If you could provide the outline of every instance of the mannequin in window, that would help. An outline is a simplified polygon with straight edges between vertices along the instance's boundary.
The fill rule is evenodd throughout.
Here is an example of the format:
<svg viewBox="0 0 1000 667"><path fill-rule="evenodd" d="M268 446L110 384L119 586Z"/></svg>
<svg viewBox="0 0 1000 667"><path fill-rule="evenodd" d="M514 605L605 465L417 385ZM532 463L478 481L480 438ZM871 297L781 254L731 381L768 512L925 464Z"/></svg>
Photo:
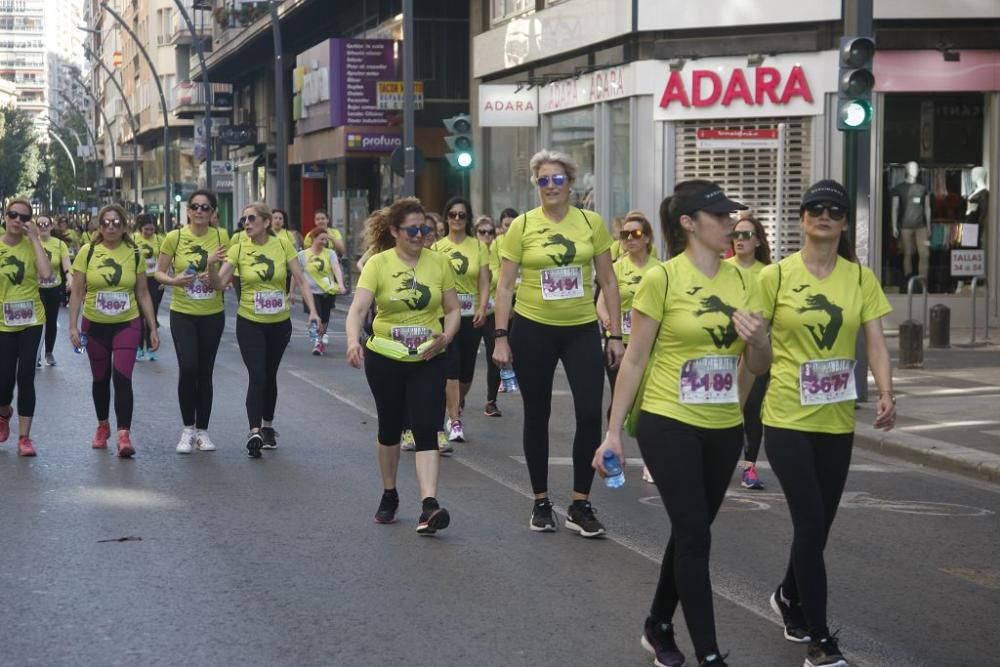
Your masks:
<svg viewBox="0 0 1000 667"><path fill-rule="evenodd" d="M931 204L926 187L916 181L920 168L916 162L911 161L906 164L906 179L891 190L892 201L891 217L893 236L901 240L904 274L907 278L918 273L924 280L926 285L929 255L929 236L931 221ZM914 266L914 252L918 258L917 266Z"/></svg>
<svg viewBox="0 0 1000 667"><path fill-rule="evenodd" d="M964 223L978 225L977 234L978 234L976 248L983 248L986 237L986 229L989 198L989 192L987 188L987 174L985 168L980 165L971 169L971 177L973 185L973 193L968 197ZM965 281L959 281L956 288L956 293L961 293L965 285Z"/></svg>

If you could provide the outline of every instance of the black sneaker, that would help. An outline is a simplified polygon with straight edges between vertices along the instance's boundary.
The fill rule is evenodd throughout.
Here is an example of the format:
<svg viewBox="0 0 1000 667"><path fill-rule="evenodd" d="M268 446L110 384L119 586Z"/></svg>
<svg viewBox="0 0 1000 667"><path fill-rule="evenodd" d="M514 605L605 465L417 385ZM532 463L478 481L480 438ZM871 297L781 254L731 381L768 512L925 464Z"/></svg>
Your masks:
<svg viewBox="0 0 1000 667"><path fill-rule="evenodd" d="M396 514L399 504L399 500L398 493L391 493L388 491L384 491L377 511L374 518L376 523L385 524L390 524L396 521Z"/></svg>
<svg viewBox="0 0 1000 667"><path fill-rule="evenodd" d="M416 530L418 534L427 535L432 535L438 531L447 528L450 523L450 516L447 510L440 507L436 500L428 498L423 501L423 510L419 518Z"/></svg>
<svg viewBox="0 0 1000 667"><path fill-rule="evenodd" d="M806 660L803 667L849 667L848 663L839 650L836 636L829 636L818 641L811 641L808 647Z"/></svg>
<svg viewBox="0 0 1000 667"><path fill-rule="evenodd" d="M805 619L800 605L784 598L780 587L771 595L770 602L771 608L780 616L783 622L785 639L794 643L808 643L810 639Z"/></svg>
<svg viewBox="0 0 1000 667"><path fill-rule="evenodd" d="M555 532L557 529L557 524L554 516L552 503L546 498L535 501L531 515L529 526L532 531L539 532Z"/></svg>
<svg viewBox="0 0 1000 667"><path fill-rule="evenodd" d="M578 500L572 502L568 511L565 523L566 528L578 533L583 537L591 538L604 536L606 532L604 526L596 519L595 512L590 503L584 500Z"/></svg>
<svg viewBox="0 0 1000 667"><path fill-rule="evenodd" d="M484 415L491 417L502 417L502 414L497 405L495 401L488 401L484 406Z"/></svg>
<svg viewBox="0 0 1000 667"><path fill-rule="evenodd" d="M263 443L262 445L262 449L272 450L277 448L276 438L278 434L273 427L262 427L260 430L260 435Z"/></svg>
<svg viewBox="0 0 1000 667"><path fill-rule="evenodd" d="M724 656L717 654L712 654L699 661L699 667L729 667L725 661L725 657L729 655Z"/></svg>
<svg viewBox="0 0 1000 667"><path fill-rule="evenodd" d="M685 658L678 648L674 638L673 626L671 623L657 622L651 617L647 617L641 639L641 644L644 649L655 656L654 663L657 667L685 667Z"/></svg>
<svg viewBox="0 0 1000 667"><path fill-rule="evenodd" d="M260 458L263 441L260 432L253 432L249 434L246 444L248 455L252 458Z"/></svg>

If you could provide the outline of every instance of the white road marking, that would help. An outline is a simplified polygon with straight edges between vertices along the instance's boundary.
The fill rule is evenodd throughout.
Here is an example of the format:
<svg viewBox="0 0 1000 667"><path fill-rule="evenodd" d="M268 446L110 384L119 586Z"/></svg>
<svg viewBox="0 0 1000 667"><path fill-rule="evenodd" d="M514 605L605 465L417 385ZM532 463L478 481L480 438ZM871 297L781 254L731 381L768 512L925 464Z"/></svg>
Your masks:
<svg viewBox="0 0 1000 667"><path fill-rule="evenodd" d="M987 385L975 387L953 388L935 388L929 385L917 385L900 392L900 395L917 398L923 397L946 396L973 395L985 395L1000 394L1000 387Z"/></svg>
<svg viewBox="0 0 1000 667"><path fill-rule="evenodd" d="M897 427L900 431L926 431L933 430L956 427L981 426L986 426L1000 424L1000 421L984 420L969 420L967 421L960 421L940 422L929 424L912 425Z"/></svg>

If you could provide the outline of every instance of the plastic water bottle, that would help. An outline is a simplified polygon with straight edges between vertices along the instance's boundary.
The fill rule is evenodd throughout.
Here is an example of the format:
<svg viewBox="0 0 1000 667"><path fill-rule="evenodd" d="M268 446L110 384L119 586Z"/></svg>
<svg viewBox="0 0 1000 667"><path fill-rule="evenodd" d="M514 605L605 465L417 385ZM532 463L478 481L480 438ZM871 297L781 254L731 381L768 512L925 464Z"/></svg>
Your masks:
<svg viewBox="0 0 1000 667"><path fill-rule="evenodd" d="M519 387L515 373L512 368L502 368L500 371L500 378L503 383L505 393L514 393L519 391Z"/></svg>
<svg viewBox="0 0 1000 667"><path fill-rule="evenodd" d="M79 339L80 345L73 350L78 354L82 354L85 350L88 342L88 336L84 333L79 333Z"/></svg>
<svg viewBox="0 0 1000 667"><path fill-rule="evenodd" d="M311 341L315 344L319 342L320 336L317 323L315 321L311 321L309 327L308 331Z"/></svg>
<svg viewBox="0 0 1000 667"><path fill-rule="evenodd" d="M189 262L188 267L185 269L184 274L186 276L197 275L197 269L193 263L194 262Z"/></svg>
<svg viewBox="0 0 1000 667"><path fill-rule="evenodd" d="M624 471L618 460L616 455L609 450L604 452L603 457L603 464L607 475L604 480L605 484L608 488L621 488L625 483L625 478Z"/></svg>

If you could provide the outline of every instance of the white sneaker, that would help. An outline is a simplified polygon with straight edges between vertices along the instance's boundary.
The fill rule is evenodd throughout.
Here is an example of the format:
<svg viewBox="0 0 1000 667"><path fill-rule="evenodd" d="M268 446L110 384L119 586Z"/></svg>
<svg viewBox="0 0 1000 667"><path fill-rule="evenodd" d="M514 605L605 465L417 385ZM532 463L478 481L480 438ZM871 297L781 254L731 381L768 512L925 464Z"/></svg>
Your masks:
<svg viewBox="0 0 1000 667"><path fill-rule="evenodd" d="M452 442L463 442L465 441L463 425L461 419L451 420L449 432L448 440Z"/></svg>
<svg viewBox="0 0 1000 667"><path fill-rule="evenodd" d="M179 454L188 454L192 453L195 436L195 429L184 428L182 432L181 437L176 447L176 452Z"/></svg>
<svg viewBox="0 0 1000 667"><path fill-rule="evenodd" d="M415 442L412 430L407 429L403 431L401 441L401 451L415 451Z"/></svg>
<svg viewBox="0 0 1000 667"><path fill-rule="evenodd" d="M321 337L321 341L323 345L328 345L329 343L328 335L324 333Z"/></svg>
<svg viewBox="0 0 1000 667"><path fill-rule="evenodd" d="M216 447L208 435L207 431L202 430L198 430L196 434L196 446L199 451L216 451Z"/></svg>
<svg viewBox="0 0 1000 667"><path fill-rule="evenodd" d="M644 466L642 477L643 481L651 484L655 483L653 478L648 468L649 467Z"/></svg>

